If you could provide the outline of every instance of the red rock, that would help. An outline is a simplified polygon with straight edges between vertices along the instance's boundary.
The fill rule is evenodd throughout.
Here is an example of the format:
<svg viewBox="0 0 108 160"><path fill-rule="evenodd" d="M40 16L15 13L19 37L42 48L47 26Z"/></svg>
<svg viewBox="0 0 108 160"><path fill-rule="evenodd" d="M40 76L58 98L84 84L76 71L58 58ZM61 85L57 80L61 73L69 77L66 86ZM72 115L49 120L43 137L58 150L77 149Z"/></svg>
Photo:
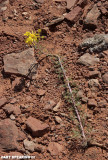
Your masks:
<svg viewBox="0 0 108 160"><path fill-rule="evenodd" d="M84 96L84 92L81 90L80 89L77 93L77 97L79 98L83 98Z"/></svg>
<svg viewBox="0 0 108 160"><path fill-rule="evenodd" d="M82 14L82 9L78 6L76 7L69 12L69 13L65 15L65 18L73 23L74 23L79 20L79 19Z"/></svg>
<svg viewBox="0 0 108 160"><path fill-rule="evenodd" d="M48 110L52 110L53 108L56 104L53 100L49 100L45 106L44 109Z"/></svg>
<svg viewBox="0 0 108 160"><path fill-rule="evenodd" d="M87 0L79 0L77 4L78 5L83 8L85 8L83 7L87 4Z"/></svg>
<svg viewBox="0 0 108 160"><path fill-rule="evenodd" d="M11 151L19 148L18 141L22 141L25 137L24 133L19 130L18 129L15 124L14 122L9 119L4 119L6 120L1 120L0 123L0 150Z"/></svg>
<svg viewBox="0 0 108 160"><path fill-rule="evenodd" d="M24 76L28 76L26 77L30 76L30 71L33 72L34 72L35 68L31 70L31 66L36 64L37 63L35 58L34 55L34 48L30 48L28 49L27 49L19 53L15 53L7 54L3 57L4 65L4 72L11 74L15 74Z"/></svg>
<svg viewBox="0 0 108 160"><path fill-rule="evenodd" d="M99 58L97 58L94 56L88 53L85 53L85 54L81 56L78 60L78 63L81 64L88 66L92 66L99 62L100 61Z"/></svg>
<svg viewBox="0 0 108 160"><path fill-rule="evenodd" d="M53 109L54 112L57 112L60 107L62 103L61 99Z"/></svg>
<svg viewBox="0 0 108 160"><path fill-rule="evenodd" d="M44 95L46 91L42 89L38 89L37 91L37 95L42 96Z"/></svg>
<svg viewBox="0 0 108 160"><path fill-rule="evenodd" d="M24 145L25 149L31 152L34 152L35 144L33 141L28 141L26 138L24 141Z"/></svg>
<svg viewBox="0 0 108 160"><path fill-rule="evenodd" d="M3 108L1 107L7 103L7 99L4 97L0 99L0 108Z"/></svg>
<svg viewBox="0 0 108 160"><path fill-rule="evenodd" d="M90 71L89 74L90 79L91 78L98 77L100 72L98 71Z"/></svg>
<svg viewBox="0 0 108 160"><path fill-rule="evenodd" d="M62 119L58 116L55 116L55 120L58 124L62 123Z"/></svg>
<svg viewBox="0 0 108 160"><path fill-rule="evenodd" d="M82 100L83 103L87 103L88 99L87 97L83 97Z"/></svg>
<svg viewBox="0 0 108 160"><path fill-rule="evenodd" d="M98 5L94 5L93 7L88 13L84 22L85 25L89 27L90 26L96 27L97 25L97 20L101 13L100 12L97 6Z"/></svg>
<svg viewBox="0 0 108 160"><path fill-rule="evenodd" d="M9 114L13 113L13 105L9 104L7 104L7 106L6 104L4 108L3 106L3 110L5 110L5 112Z"/></svg>
<svg viewBox="0 0 108 160"><path fill-rule="evenodd" d="M32 136L38 137L43 136L47 131L48 133L49 127L49 125L45 124L47 123L44 123L41 121L32 117L29 117L27 120L26 125L27 129L32 133Z"/></svg>
<svg viewBox="0 0 108 160"><path fill-rule="evenodd" d="M74 7L78 0L67 0L67 9L72 9L70 8Z"/></svg>
<svg viewBox="0 0 108 160"><path fill-rule="evenodd" d="M95 99L89 99L88 102L88 107L92 109L93 108L97 107L97 101L96 103Z"/></svg>
<svg viewBox="0 0 108 160"><path fill-rule="evenodd" d="M10 116L10 114L14 113L13 114L17 115L21 114L21 111L19 107L11 104L6 104L8 105L4 105L6 106L2 108L6 111L4 112L7 112Z"/></svg>
<svg viewBox="0 0 108 160"><path fill-rule="evenodd" d="M98 79L91 79L88 81L88 85L90 88L94 87L98 87L98 89L100 85Z"/></svg>
<svg viewBox="0 0 108 160"><path fill-rule="evenodd" d="M102 76L103 81L108 84L108 72L106 73Z"/></svg>
<svg viewBox="0 0 108 160"><path fill-rule="evenodd" d="M45 146L44 146L40 144L35 144L35 148L33 149L37 152L39 152L43 153L45 150Z"/></svg>
<svg viewBox="0 0 108 160"><path fill-rule="evenodd" d="M58 143L54 142L50 142L48 146L48 150L52 156L60 155L58 154L64 150L64 147Z"/></svg>
<svg viewBox="0 0 108 160"><path fill-rule="evenodd" d="M15 104L17 101L16 97L15 99L14 97L10 102L11 104Z"/></svg>
<svg viewBox="0 0 108 160"><path fill-rule="evenodd" d="M22 114L21 113L21 111L19 107L20 106L12 106L14 107L13 110L13 114L18 115Z"/></svg>

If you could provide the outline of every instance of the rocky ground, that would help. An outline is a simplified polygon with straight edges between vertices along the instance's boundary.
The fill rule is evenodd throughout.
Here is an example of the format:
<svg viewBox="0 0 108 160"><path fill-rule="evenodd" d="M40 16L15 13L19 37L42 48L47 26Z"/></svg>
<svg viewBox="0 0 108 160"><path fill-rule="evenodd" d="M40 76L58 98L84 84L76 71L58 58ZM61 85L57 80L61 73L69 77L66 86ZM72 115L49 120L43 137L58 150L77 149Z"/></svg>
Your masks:
<svg viewBox="0 0 108 160"><path fill-rule="evenodd" d="M108 143L107 139L108 135L108 114L107 110L108 104L108 24L108 2L104 0L28 0L20 1L22 0L0 0L0 156L25 156L23 155L35 156L35 159L50 160L56 159L69 160L106 160L108 156L107 152L108 148ZM48 53L58 55L61 57L62 63L66 71L66 74L69 78L72 89L74 95L84 128L85 133L88 143L86 147L83 146L81 135L79 128L79 123L76 117L73 109L73 105L69 102L69 95L66 96L67 89L65 85L65 78L63 77L59 78L60 70L57 74L57 67L55 58L47 57ZM42 29L42 33L45 37L39 44L36 49L27 46L24 41L24 33L27 31L34 31L40 28Z"/></svg>

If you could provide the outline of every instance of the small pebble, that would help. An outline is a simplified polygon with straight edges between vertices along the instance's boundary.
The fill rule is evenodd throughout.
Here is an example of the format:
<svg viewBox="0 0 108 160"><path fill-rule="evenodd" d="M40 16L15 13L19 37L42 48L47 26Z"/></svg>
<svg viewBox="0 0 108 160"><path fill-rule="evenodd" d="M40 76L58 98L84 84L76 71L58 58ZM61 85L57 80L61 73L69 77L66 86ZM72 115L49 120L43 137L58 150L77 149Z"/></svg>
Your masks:
<svg viewBox="0 0 108 160"><path fill-rule="evenodd" d="M11 113L10 118L11 120L15 120L15 116L12 114Z"/></svg>

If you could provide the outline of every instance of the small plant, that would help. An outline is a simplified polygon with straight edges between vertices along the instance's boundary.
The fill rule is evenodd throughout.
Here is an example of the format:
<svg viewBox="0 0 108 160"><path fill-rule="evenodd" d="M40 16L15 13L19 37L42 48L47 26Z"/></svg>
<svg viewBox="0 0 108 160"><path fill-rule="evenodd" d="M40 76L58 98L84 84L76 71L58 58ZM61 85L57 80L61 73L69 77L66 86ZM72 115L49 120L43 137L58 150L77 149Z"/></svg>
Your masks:
<svg viewBox="0 0 108 160"><path fill-rule="evenodd" d="M82 135L84 144L87 145L87 142L86 137L84 131L84 130L81 119L79 113L78 109L76 108L79 106L79 102L75 97L75 96L77 93L78 91L76 86L76 90L72 90L71 87L69 79L66 74L66 71L64 69L64 65L63 67L62 61L60 57L61 56L49 54L47 55L46 56L46 57L50 56L51 57L55 60L55 65L56 63L55 67L58 71L56 72L59 74L59 78L63 81L64 81L64 83L66 86L66 90L68 90L67 94L66 92L67 96L66 94L65 97L72 106L76 114L77 119L79 123L80 128ZM45 37L41 36L41 30L40 28L37 32L33 32L32 30L32 33L28 32L27 32L23 35L27 37L25 41L25 43L36 48L36 44L38 43L40 39L44 38ZM39 46L38 49L40 48ZM42 54L42 49L41 52Z"/></svg>
<svg viewBox="0 0 108 160"><path fill-rule="evenodd" d="M38 44L39 40L44 38L44 36L41 36L41 29L37 29L39 30L36 32L32 32L34 31L30 32L28 31L23 35L27 37L25 40L25 43L28 45L33 46L31 45L35 46L37 42Z"/></svg>
<svg viewBox="0 0 108 160"><path fill-rule="evenodd" d="M79 123L78 127L80 128L82 139L83 137L83 147L92 146L97 146L106 149L106 147L98 143L92 143L87 139L85 134L84 127L86 119L86 115L78 108L82 106L81 105L78 97L76 96L78 91L78 87L75 82L71 81L70 83L70 80L67 75L63 65L63 63L60 56L59 55L47 54L39 61L39 62L43 60L44 58L49 56L52 57L55 63L55 69L57 69L57 72L59 75L60 80L62 80L63 84L65 87L66 94L64 95L66 100L67 100L72 106L71 110L75 112L75 115L71 117L73 121L74 121L76 118ZM36 46L40 52L42 54L43 54L43 50L45 51L43 47L42 47L38 45L37 47L37 44L39 41L39 40L44 38L44 36L41 36L41 30L40 28L37 32L33 32L32 30L31 34L29 31L24 34L27 38L26 37L25 43L30 46L34 46L32 47L36 48ZM75 137L80 137L79 131L77 130L72 130L72 133L73 131ZM89 133L91 129L89 126L88 129L88 133ZM81 114L83 114L83 119L81 119ZM73 88L75 89L72 89Z"/></svg>

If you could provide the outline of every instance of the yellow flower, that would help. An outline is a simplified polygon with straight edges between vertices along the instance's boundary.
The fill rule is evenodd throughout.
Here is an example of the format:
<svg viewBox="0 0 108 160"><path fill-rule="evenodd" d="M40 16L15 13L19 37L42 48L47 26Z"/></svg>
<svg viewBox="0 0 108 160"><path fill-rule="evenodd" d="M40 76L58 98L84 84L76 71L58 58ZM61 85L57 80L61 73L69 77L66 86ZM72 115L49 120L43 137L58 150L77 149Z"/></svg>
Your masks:
<svg viewBox="0 0 108 160"><path fill-rule="evenodd" d="M24 35L25 36L30 36L31 34L31 33L27 31Z"/></svg>
<svg viewBox="0 0 108 160"><path fill-rule="evenodd" d="M35 36L36 32L34 34L33 30L31 34L30 32L30 36L34 39L37 37Z"/></svg>
<svg viewBox="0 0 108 160"><path fill-rule="evenodd" d="M27 45L32 45L33 43L33 39L30 37L28 37L25 41L25 43L29 44Z"/></svg>
<svg viewBox="0 0 108 160"><path fill-rule="evenodd" d="M41 33L41 29L38 29L38 33Z"/></svg>
<svg viewBox="0 0 108 160"><path fill-rule="evenodd" d="M41 36L42 40L44 37L45 36Z"/></svg>
<svg viewBox="0 0 108 160"><path fill-rule="evenodd" d="M41 30L42 29L38 29L37 33L32 31L31 33L28 31L23 35L28 37L26 38L25 43L27 43L29 45L35 45L35 43L40 42L38 41L42 38L44 38L44 36L40 36Z"/></svg>

